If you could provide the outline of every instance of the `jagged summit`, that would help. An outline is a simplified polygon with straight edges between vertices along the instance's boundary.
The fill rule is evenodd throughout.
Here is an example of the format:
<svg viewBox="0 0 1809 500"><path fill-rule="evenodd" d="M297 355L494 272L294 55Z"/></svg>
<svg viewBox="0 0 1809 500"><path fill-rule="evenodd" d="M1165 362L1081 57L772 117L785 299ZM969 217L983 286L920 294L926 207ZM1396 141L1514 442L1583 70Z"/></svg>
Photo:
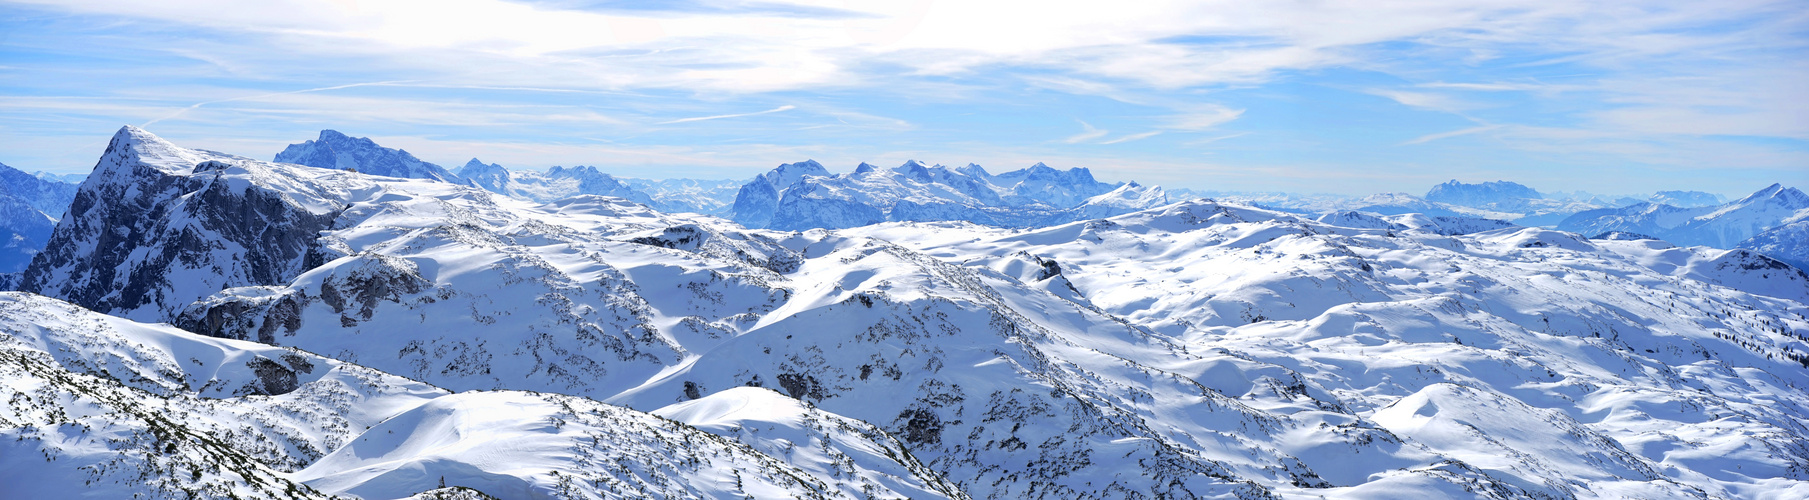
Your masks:
<svg viewBox="0 0 1809 500"><path fill-rule="evenodd" d="M1786 187L1777 182L1731 203L1735 205L1751 206L1760 203L1774 203L1784 207L1799 208L1809 208L1809 196L1794 187Z"/></svg>
<svg viewBox="0 0 1809 500"><path fill-rule="evenodd" d="M430 179L454 183L464 183L459 177L441 166L423 161L403 150L382 147L368 138L354 138L334 130L322 130L317 139L291 145L275 156L274 161L281 163L293 163L317 168L343 170L350 169L366 174L392 177Z"/></svg>
<svg viewBox="0 0 1809 500"><path fill-rule="evenodd" d="M779 187L789 186L797 182L806 176L826 176L831 175L828 170L816 161L808 159L800 162L782 164L762 175L768 184Z"/></svg>
<svg viewBox="0 0 1809 500"><path fill-rule="evenodd" d="M1424 197L1427 201L1482 208L1510 208L1525 204L1527 200L1543 199L1543 195L1536 190L1517 183L1506 181L1493 181L1476 184L1465 184L1454 179L1431 188Z"/></svg>
<svg viewBox="0 0 1809 500"><path fill-rule="evenodd" d="M1039 163L1029 168L993 175L975 163L956 168L910 160L888 170L863 162L848 174L832 174L814 161L781 165L740 189L730 216L748 227L795 229L849 227L888 221L964 220L981 223L1023 227L1059 223L1079 217L1098 217L1167 203L1162 191L1091 201L1121 186L1096 181L1087 168L1060 171Z"/></svg>
<svg viewBox="0 0 1809 500"><path fill-rule="evenodd" d="M993 176L985 170L982 166L974 163L968 163L967 165L954 169L959 173L979 178L989 178Z"/></svg>
<svg viewBox="0 0 1809 500"><path fill-rule="evenodd" d="M472 158L463 166L459 170L456 175L469 182L490 191L507 194L508 185L511 181L511 171L496 163L486 164L476 158Z"/></svg>
<svg viewBox="0 0 1809 500"><path fill-rule="evenodd" d="M1678 245L1701 245L1724 249L1742 246L1745 241L1771 229L1782 226L1799 217L1809 216L1809 196L1797 189L1774 183L1739 199L1724 204L1700 207L1678 207L1664 204L1640 203L1624 207L1580 212L1562 221L1557 227L1562 230L1593 234L1616 231L1650 235ZM1778 245L1753 243L1747 247L1782 248Z"/></svg>

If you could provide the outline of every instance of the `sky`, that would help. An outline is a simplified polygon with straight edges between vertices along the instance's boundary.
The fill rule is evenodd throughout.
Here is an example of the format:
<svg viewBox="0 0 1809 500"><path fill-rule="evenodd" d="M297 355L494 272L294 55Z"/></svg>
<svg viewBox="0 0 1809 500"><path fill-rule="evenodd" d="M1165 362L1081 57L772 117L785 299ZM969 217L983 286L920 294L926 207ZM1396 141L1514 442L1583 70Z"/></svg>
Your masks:
<svg viewBox="0 0 1809 500"><path fill-rule="evenodd" d="M1361 194L1424 191L1439 182L1509 180L1543 190L1633 194L1680 189L1739 196L1777 182L1809 189L1809 5L1802 0L1638 1L1332 0L1067 2L1056 1L412 0L390 1L0 0L0 162L28 171L86 172L120 125L139 125L180 145L264 159L327 128L373 140L454 169L473 157L521 170L586 164L628 177L740 179L788 162L814 158L838 173L864 162L890 166L912 159L954 166L976 163L997 174L1042 162L1057 168L1089 167L1099 179L1208 190Z"/></svg>

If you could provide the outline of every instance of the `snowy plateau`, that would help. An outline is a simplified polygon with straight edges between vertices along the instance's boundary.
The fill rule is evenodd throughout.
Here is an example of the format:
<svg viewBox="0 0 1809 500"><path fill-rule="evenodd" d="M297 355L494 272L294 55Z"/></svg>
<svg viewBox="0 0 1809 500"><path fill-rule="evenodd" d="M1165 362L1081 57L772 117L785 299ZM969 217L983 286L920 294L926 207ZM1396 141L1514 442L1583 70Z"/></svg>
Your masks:
<svg viewBox="0 0 1809 500"><path fill-rule="evenodd" d="M1702 193L1664 192L1633 206L1585 197L1550 197L1516 184L1441 185L1426 197L1208 199L1041 166L1001 174L913 163L838 174L804 161L740 182L620 180L586 167L521 173L473 160L457 173L337 132L288 148L274 162L180 147L130 125L118 131L43 243L0 302L0 498L1300 498L1809 498L1809 274L1768 254L1803 250L1808 200L1781 185L1729 203ZM1502 221L1557 213L1584 233Z"/></svg>

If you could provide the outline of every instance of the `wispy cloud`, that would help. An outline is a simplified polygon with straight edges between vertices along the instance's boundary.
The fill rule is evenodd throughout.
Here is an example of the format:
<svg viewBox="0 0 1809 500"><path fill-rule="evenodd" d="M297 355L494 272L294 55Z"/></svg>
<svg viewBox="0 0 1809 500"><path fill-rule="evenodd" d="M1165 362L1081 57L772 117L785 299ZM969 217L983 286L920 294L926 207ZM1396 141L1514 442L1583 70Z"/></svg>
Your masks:
<svg viewBox="0 0 1809 500"><path fill-rule="evenodd" d="M182 108L167 115L150 120L138 126L142 128L163 121L178 117L188 112L207 105L238 101L256 100L288 95L335 90L367 86L384 85L403 82L366 82L298 90L238 97L201 102Z"/></svg>
<svg viewBox="0 0 1809 500"><path fill-rule="evenodd" d="M1369 89L1367 93L1388 98L1406 106L1444 112L1457 113L1473 106L1447 95L1425 92L1396 90L1390 89Z"/></svg>
<svg viewBox="0 0 1809 500"><path fill-rule="evenodd" d="M1500 125L1486 125L1481 126L1425 135L1401 143L1401 145L1412 145L1421 144L1442 139L1467 135L1483 132L1500 128Z"/></svg>
<svg viewBox="0 0 1809 500"><path fill-rule="evenodd" d="M1210 129L1237 119L1246 111L1242 109L1233 109L1220 105L1193 105L1184 113L1167 117L1165 127L1176 130L1189 131L1198 131Z"/></svg>
<svg viewBox="0 0 1809 500"><path fill-rule="evenodd" d="M1105 145L1122 143L1140 140L1160 135L1163 131L1151 131L1141 133L1128 135L1113 139L1101 142L1100 143Z"/></svg>
<svg viewBox="0 0 1809 500"><path fill-rule="evenodd" d="M1068 144L1074 144L1089 141L1100 138L1108 134L1109 130L1101 130L1084 121L1078 121L1084 128L1084 132L1067 137L1061 141Z"/></svg>
<svg viewBox="0 0 1809 500"><path fill-rule="evenodd" d="M699 117L683 118L669 121L659 122L658 124L663 125L692 122L754 116L788 111L796 108L796 106L790 105L783 105L775 108L763 111L745 113L716 115Z"/></svg>

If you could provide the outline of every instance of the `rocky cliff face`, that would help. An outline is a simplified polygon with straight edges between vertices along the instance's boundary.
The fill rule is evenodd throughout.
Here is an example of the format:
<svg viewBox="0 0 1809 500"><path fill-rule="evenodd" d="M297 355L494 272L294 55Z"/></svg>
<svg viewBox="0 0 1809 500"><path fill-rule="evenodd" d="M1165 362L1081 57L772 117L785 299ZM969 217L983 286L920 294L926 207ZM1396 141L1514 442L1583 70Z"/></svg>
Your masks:
<svg viewBox="0 0 1809 500"><path fill-rule="evenodd" d="M332 251L319 245L320 231L330 228L342 208L338 191L351 185L326 186L351 174L286 172L283 167L227 155L179 148L130 125L116 133L101 160L74 199L65 218L57 224L44 251L36 255L20 279L18 289L67 300L98 311L146 321L169 320L188 303L225 287L282 283L305 270L325 262Z"/></svg>

